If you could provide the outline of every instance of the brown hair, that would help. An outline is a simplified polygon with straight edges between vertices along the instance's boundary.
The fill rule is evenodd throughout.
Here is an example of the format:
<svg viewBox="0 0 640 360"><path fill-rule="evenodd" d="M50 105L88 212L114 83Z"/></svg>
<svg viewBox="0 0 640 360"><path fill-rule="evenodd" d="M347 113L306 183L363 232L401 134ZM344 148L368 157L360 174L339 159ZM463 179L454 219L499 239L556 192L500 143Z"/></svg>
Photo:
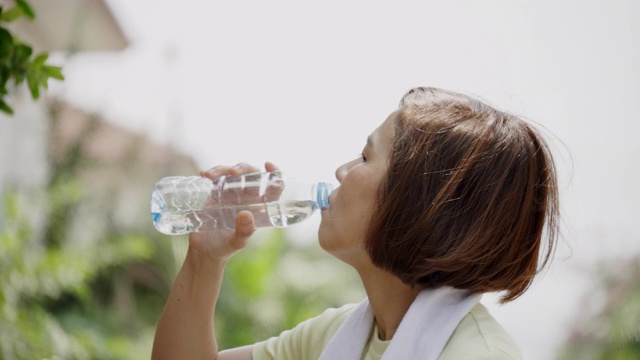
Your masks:
<svg viewBox="0 0 640 360"><path fill-rule="evenodd" d="M395 120L395 135L387 178L380 188L380 205L369 229L366 245L374 264L395 274L407 284L430 287L450 286L478 293L506 291L500 302L512 301L527 290L538 271L539 254L543 238L547 241L541 268L550 260L557 238L558 197L555 168L549 147L533 126L514 116L497 110L468 96L434 88L414 88L403 96Z"/></svg>

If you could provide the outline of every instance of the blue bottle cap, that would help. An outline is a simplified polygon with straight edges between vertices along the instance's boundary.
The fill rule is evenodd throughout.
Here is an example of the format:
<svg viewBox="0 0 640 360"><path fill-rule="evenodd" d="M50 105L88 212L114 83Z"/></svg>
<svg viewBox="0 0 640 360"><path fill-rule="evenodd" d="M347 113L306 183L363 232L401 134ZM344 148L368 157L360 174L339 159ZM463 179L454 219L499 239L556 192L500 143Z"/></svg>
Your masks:
<svg viewBox="0 0 640 360"><path fill-rule="evenodd" d="M329 201L329 195L333 190L333 186L329 183L324 182L320 182L317 186L317 200L318 208L321 209L325 207L329 207L330 206Z"/></svg>

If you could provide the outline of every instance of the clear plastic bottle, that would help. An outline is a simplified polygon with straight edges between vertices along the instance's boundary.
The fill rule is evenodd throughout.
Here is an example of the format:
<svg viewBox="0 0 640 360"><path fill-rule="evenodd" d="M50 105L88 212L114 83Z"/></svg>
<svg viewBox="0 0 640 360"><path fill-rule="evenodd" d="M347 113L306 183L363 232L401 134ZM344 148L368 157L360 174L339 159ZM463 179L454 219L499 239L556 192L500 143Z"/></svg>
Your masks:
<svg viewBox="0 0 640 360"><path fill-rule="evenodd" d="M154 225L157 230L168 235L180 235L192 232L205 231L222 228L231 229L235 228L235 219L238 212L245 210L252 212L256 227L284 227L301 222L309 217L317 210L329 206L328 196L334 188L330 183L322 182L315 183L283 175L280 171L253 173L235 177L229 176L222 176L215 182L207 178L198 176L184 177L166 177L156 183L153 189L151 203L151 212Z"/></svg>

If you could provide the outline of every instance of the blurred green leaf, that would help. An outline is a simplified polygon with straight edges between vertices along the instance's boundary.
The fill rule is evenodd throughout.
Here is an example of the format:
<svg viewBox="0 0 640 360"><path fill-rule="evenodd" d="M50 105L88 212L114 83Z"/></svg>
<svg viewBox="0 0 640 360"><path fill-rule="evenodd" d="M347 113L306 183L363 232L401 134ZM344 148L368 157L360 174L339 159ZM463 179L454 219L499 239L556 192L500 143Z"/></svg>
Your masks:
<svg viewBox="0 0 640 360"><path fill-rule="evenodd" d="M32 67L37 70L38 69L40 69L48 58L48 54L46 53L42 53L37 56L36 56L32 62Z"/></svg>
<svg viewBox="0 0 640 360"><path fill-rule="evenodd" d="M23 0L14 0L16 1L16 5L23 11L25 16L31 20L34 20L36 15L34 11L27 1Z"/></svg>
<svg viewBox="0 0 640 360"><path fill-rule="evenodd" d="M0 20L7 22L11 22L23 16L24 12L21 7L17 6L12 8L7 11L3 11Z"/></svg>
<svg viewBox="0 0 640 360"><path fill-rule="evenodd" d="M251 298L255 298L263 294L268 285L268 281L270 274L270 270L275 268L284 251L284 239L280 230L275 228L270 238L257 242L240 256L235 257L229 264L230 269L229 273L229 277L234 286L244 297Z"/></svg>
<svg viewBox="0 0 640 360"><path fill-rule="evenodd" d="M9 114L13 114L13 109L5 102L5 97L12 88L7 88L7 83L12 79L15 86L21 85L27 78L27 86L33 100L37 100L40 96L41 89L48 89L48 79L64 80L60 67L47 65L48 53L42 53L31 59L33 51L31 46L20 41L18 36L14 36L10 30L0 27L0 111ZM6 11L0 5L0 21L11 22L23 16L30 20L34 20L36 15L28 0L15 0L16 6Z"/></svg>
<svg viewBox="0 0 640 360"><path fill-rule="evenodd" d="M12 69L12 74L14 81L15 85L20 85L24 80L27 74L28 60L32 53L32 47L22 44L14 45L12 56L12 60L13 64Z"/></svg>
<svg viewBox="0 0 640 360"><path fill-rule="evenodd" d="M39 97L39 84L38 79L34 76L27 76L27 83L33 99L38 99Z"/></svg>
<svg viewBox="0 0 640 360"><path fill-rule="evenodd" d="M12 52L13 43L13 39L10 33L5 29L4 28L0 28L0 60L4 60L8 58L10 56Z"/></svg>
<svg viewBox="0 0 640 360"><path fill-rule="evenodd" d="M64 76L63 76L61 67L46 65L42 66L42 71L48 75L50 77L59 80L64 80Z"/></svg>
<svg viewBox="0 0 640 360"><path fill-rule="evenodd" d="M33 51L32 47L28 45L24 44L19 44L14 46L14 62L22 64L26 63L28 59L31 55Z"/></svg>
<svg viewBox="0 0 640 360"><path fill-rule="evenodd" d="M1 111L7 114L13 114L14 112L12 108L2 100L0 100L0 111Z"/></svg>

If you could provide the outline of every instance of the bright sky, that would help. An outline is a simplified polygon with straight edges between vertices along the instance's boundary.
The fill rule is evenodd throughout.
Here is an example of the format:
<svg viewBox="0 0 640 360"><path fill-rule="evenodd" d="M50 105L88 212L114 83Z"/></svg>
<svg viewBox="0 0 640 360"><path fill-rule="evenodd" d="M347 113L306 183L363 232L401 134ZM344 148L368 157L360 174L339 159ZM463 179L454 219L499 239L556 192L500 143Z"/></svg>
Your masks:
<svg viewBox="0 0 640 360"><path fill-rule="evenodd" d="M559 255L566 256L571 246L573 257L559 261L524 297L506 307L490 307L521 346L526 359L548 359L577 314L578 305L594 273L596 260L616 258L640 251L640 230L635 226L640 214L640 170L638 133L640 129L640 25L636 20L640 7L637 1L394 1L326 1L309 3L297 1L110 1L131 41L131 48L119 54L76 55L65 67L67 79L61 89L67 98L131 129L169 143L193 155L202 168L245 161L260 164L270 159L289 172L311 178L332 180L335 167L359 154L368 134L393 111L405 90L418 85L435 86L474 94L499 107L542 124L551 132L561 176L564 207L564 242Z"/></svg>

